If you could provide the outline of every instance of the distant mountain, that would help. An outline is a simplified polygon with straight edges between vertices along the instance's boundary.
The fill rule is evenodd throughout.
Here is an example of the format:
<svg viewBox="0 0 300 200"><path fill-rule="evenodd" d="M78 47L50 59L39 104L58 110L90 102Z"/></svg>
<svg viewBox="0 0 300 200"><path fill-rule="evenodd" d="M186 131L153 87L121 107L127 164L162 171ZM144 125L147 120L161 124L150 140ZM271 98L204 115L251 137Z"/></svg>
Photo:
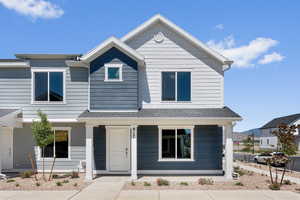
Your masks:
<svg viewBox="0 0 300 200"><path fill-rule="evenodd" d="M262 134L261 129L257 128L253 129L252 129L242 132L240 132L240 133L248 135L250 135L254 134L255 137L260 137Z"/></svg>

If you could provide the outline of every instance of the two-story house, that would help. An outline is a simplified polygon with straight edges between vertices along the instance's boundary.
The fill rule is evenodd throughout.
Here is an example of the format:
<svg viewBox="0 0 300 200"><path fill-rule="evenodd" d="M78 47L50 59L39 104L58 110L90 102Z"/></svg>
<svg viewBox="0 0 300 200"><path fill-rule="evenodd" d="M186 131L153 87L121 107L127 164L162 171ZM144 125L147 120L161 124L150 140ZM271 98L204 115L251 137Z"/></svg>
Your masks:
<svg viewBox="0 0 300 200"><path fill-rule="evenodd" d="M53 158L57 157L54 171L61 172L76 170L85 162L86 179L91 180L95 174L129 174L133 179L142 174L204 174L223 175L231 179L233 158L232 130L234 122L241 120L240 116L224 105L224 74L230 67L233 62L214 51L179 27L160 15L156 15L152 18L120 39L111 37L92 50L85 54L16 54L16 59L0 59L0 113L2 168L11 171L32 168L27 154L35 155L37 168L41 170L41 159L43 154L46 159L46 169L50 170ZM53 143L47 146L44 153L36 146L32 135L31 124L37 117L38 109L45 113L52 124L55 137ZM223 166L223 143L225 153Z"/></svg>

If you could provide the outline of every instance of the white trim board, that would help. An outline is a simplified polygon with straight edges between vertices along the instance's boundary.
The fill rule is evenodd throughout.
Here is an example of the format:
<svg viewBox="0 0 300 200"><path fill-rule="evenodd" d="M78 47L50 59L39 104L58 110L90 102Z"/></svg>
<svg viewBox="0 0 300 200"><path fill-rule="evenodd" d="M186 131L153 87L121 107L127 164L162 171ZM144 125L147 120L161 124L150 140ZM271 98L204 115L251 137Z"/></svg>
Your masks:
<svg viewBox="0 0 300 200"><path fill-rule="evenodd" d="M138 174L147 174L152 175L150 174L156 175L154 174L167 175L190 175L188 174L195 175L211 175L209 174L216 175L223 175L223 170L138 170ZM106 170L94 170L94 174L124 174L129 175L132 173L128 172L110 172Z"/></svg>

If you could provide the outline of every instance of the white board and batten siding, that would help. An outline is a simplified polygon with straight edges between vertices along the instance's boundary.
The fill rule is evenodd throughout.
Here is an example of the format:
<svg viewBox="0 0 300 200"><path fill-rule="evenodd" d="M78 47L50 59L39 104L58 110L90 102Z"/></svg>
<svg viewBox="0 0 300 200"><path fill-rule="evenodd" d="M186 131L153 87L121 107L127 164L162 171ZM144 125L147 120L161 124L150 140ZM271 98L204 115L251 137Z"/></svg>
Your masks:
<svg viewBox="0 0 300 200"><path fill-rule="evenodd" d="M224 106L223 89L223 77L222 64L212 58L206 53L198 48L195 47L189 42L162 24L158 23L150 27L145 31L134 37L133 39L125 42L130 46L136 50L145 57L145 67L139 69L140 93L140 98L142 101L143 108L178 108L178 103L165 103L161 101L161 71L191 71L191 79L192 83L191 94L191 102L187 103L180 103L180 108L220 108ZM162 42L156 42L154 38L157 33L161 33L165 36Z"/></svg>

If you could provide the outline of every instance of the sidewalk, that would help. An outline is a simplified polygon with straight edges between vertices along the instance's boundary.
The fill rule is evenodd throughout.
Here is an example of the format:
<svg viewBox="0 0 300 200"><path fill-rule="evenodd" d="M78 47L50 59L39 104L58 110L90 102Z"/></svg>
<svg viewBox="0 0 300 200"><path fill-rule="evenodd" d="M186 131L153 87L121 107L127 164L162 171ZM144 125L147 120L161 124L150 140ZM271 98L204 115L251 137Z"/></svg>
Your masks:
<svg viewBox="0 0 300 200"><path fill-rule="evenodd" d="M190 200L300 200L300 195L289 191L272 191L260 190L252 191L242 190L220 191L208 190L204 191L188 190L159 190L161 191L155 190L156 191L150 190L146 190L138 191L128 190L123 192L122 190L117 200L185 200L183 199Z"/></svg>
<svg viewBox="0 0 300 200"><path fill-rule="evenodd" d="M252 171L259 174L264 174L270 176L270 172L265 170L255 168L255 167L248 166L240 164L234 163L234 166L237 166L243 169L250 171ZM289 176L285 176L284 180L285 179L291 180L290 181L295 183L300 184L300 179L298 178L293 177ZM275 175L273 172L272 174L275 176Z"/></svg>

